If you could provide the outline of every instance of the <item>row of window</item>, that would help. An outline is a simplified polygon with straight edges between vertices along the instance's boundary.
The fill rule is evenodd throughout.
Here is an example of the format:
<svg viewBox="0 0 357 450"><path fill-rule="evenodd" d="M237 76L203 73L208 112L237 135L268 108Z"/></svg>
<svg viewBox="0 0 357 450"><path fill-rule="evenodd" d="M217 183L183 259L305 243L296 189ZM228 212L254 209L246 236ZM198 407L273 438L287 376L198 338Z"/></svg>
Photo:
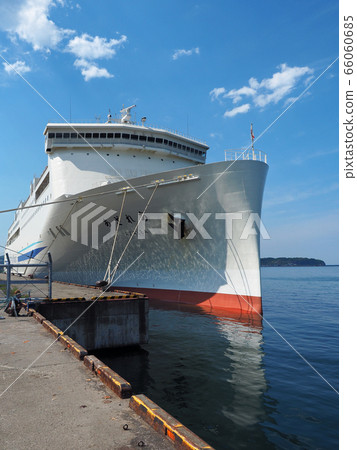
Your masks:
<svg viewBox="0 0 357 450"><path fill-rule="evenodd" d="M51 139L55 138L58 139L79 139L83 138L88 139L118 139L120 138L125 139L129 139L134 141L147 142L155 142L159 144L163 144L175 148L185 150L192 153L200 155L205 155L205 152L193 148L182 144L165 139L156 137L141 135L122 133L52 133L48 133L48 138Z"/></svg>

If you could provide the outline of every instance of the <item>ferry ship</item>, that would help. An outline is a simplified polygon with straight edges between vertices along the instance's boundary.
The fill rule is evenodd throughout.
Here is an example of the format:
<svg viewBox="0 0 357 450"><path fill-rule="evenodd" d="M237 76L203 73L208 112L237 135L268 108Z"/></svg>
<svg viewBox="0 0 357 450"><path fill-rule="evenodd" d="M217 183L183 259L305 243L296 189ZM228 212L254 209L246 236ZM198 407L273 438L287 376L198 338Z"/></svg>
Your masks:
<svg viewBox="0 0 357 450"><path fill-rule="evenodd" d="M11 262L35 263L46 260L49 251L53 261L53 279L87 285L92 285L99 281L108 287L141 292L155 299L262 314L260 267L260 238L257 219L261 214L263 192L268 168L266 155L252 147L248 151L227 153L225 161L206 164L206 157L209 147L203 142L165 129L148 126L144 116L139 124L132 121L131 112L134 105L121 110L121 118L108 117L106 123L48 123L44 131L48 165L40 177L33 180L27 200L20 203L9 231L6 249ZM19 269L23 276L40 277L39 269L26 267Z"/></svg>

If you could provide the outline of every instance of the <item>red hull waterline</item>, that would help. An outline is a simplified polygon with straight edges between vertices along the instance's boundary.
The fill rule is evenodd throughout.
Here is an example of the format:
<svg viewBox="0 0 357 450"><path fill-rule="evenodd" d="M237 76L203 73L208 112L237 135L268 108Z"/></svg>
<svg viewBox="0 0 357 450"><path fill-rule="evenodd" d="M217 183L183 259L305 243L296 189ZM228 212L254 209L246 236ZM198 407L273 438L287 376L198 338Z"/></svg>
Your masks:
<svg viewBox="0 0 357 450"><path fill-rule="evenodd" d="M262 297L219 293L211 293L191 291L174 290L147 288L120 286L113 288L116 289L140 292L148 296L149 299L171 302L189 304L212 309L224 309L242 313L262 315Z"/></svg>

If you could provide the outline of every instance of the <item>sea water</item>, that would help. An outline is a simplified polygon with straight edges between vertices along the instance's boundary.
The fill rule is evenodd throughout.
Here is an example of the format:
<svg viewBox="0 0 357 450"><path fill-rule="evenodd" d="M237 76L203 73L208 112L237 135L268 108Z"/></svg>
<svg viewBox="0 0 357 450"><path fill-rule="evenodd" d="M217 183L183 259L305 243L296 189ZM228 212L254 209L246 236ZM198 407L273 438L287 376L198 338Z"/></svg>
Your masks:
<svg viewBox="0 0 357 450"><path fill-rule="evenodd" d="M150 324L149 343L141 348L98 355L104 361L132 384L135 393L144 393L216 449L338 449L338 339L338 267L312 267L262 268L263 301L264 319L243 317L227 313L216 314L199 308L174 306L167 303L151 303L149 316Z"/></svg>

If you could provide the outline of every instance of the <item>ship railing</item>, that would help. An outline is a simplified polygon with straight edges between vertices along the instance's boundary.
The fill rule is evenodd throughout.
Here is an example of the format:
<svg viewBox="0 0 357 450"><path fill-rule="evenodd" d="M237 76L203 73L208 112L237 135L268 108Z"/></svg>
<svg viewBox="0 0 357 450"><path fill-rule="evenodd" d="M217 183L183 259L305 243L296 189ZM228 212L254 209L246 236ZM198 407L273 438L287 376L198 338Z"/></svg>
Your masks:
<svg viewBox="0 0 357 450"><path fill-rule="evenodd" d="M4 264L0 264L0 269L6 269L6 279L0 279L0 285L6 285L6 295L5 299L9 300L11 297L11 285L25 285L24 287L29 285L48 284L48 295L42 298L52 298L52 257L49 251L48 254L48 262L42 263L15 263L10 261L10 258L8 253L5 254L5 259ZM18 268L24 269L24 273L29 267L43 268L42 270L47 272L46 278L36 279L38 278L28 278L20 280L18 279L15 280L11 277L14 275L18 275L23 276L22 272L18 273ZM28 298L26 299L30 301L30 293ZM44 295L43 291L41 291Z"/></svg>
<svg viewBox="0 0 357 450"><path fill-rule="evenodd" d="M241 148L243 149L234 149L226 150L225 153L225 161L245 160L249 160L260 161L266 163L267 163L267 154L263 151L251 148L247 149Z"/></svg>

